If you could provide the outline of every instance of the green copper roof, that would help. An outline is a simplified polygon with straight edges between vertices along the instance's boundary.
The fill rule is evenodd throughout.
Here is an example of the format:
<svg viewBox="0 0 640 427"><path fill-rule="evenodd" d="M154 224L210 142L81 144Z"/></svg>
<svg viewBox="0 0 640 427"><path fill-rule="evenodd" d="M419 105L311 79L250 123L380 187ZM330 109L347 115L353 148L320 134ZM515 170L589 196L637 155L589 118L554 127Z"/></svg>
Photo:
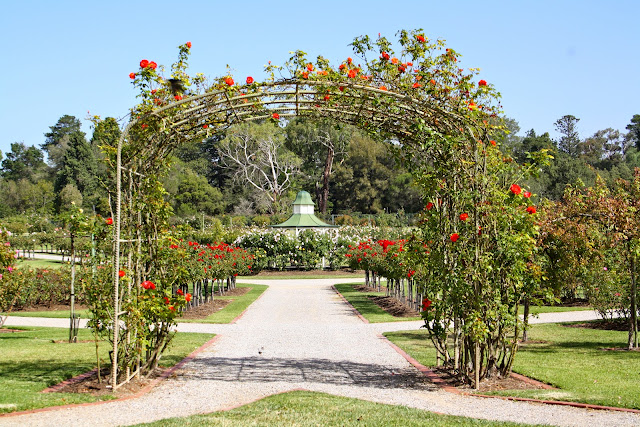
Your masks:
<svg viewBox="0 0 640 427"><path fill-rule="evenodd" d="M314 205L314 204L309 193L308 192L303 190L298 192L295 200L292 205Z"/></svg>
<svg viewBox="0 0 640 427"><path fill-rule="evenodd" d="M293 228L316 227L329 227L333 228L338 226L327 224L322 221L313 214L293 214L289 219L284 222L280 224L274 225L271 227L286 228Z"/></svg>

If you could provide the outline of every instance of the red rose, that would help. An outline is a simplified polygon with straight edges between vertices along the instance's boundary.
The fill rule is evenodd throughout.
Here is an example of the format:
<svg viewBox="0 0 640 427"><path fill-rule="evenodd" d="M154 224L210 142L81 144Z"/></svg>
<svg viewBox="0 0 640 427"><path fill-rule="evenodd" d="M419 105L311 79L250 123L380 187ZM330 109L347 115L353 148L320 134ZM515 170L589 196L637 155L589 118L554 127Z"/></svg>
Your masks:
<svg viewBox="0 0 640 427"><path fill-rule="evenodd" d="M192 44L189 40L186 44L187 48L189 48L189 50L192 46Z"/></svg>
<svg viewBox="0 0 640 427"><path fill-rule="evenodd" d="M518 195L521 193L521 188L520 186L516 184L512 184L510 187L510 190L513 194Z"/></svg>
<svg viewBox="0 0 640 427"><path fill-rule="evenodd" d="M431 210L433 208L434 204L432 202L428 202L426 206L427 211L428 210Z"/></svg>
<svg viewBox="0 0 640 427"><path fill-rule="evenodd" d="M416 38L419 42L424 43L426 42L425 37L421 35L418 35Z"/></svg>
<svg viewBox="0 0 640 427"><path fill-rule="evenodd" d="M347 59L347 63L350 64L351 64L353 60L351 59L353 58L349 57Z"/></svg>
<svg viewBox="0 0 640 427"><path fill-rule="evenodd" d="M341 92L344 92L345 88L344 86L340 86L339 89Z"/></svg>
<svg viewBox="0 0 640 427"><path fill-rule="evenodd" d="M378 88L381 90L386 91L388 90L386 86L383 85Z"/></svg>
<svg viewBox="0 0 640 427"><path fill-rule="evenodd" d="M280 117L278 113L273 113L272 116L273 119L278 120L280 119Z"/></svg>
<svg viewBox="0 0 640 427"><path fill-rule="evenodd" d="M118 276L121 278L125 277L126 273L124 272L126 271L120 270L119 269Z"/></svg>
<svg viewBox="0 0 640 427"><path fill-rule="evenodd" d="M252 84L254 81L253 77L249 76L248 78L247 76L246 83L248 84Z"/></svg>
<svg viewBox="0 0 640 427"><path fill-rule="evenodd" d="M466 221L469 217L470 216L466 213L461 213L459 217L461 221Z"/></svg>
<svg viewBox="0 0 640 427"><path fill-rule="evenodd" d="M459 234L457 233L453 233L450 237L451 242L456 242L459 238Z"/></svg>
<svg viewBox="0 0 640 427"><path fill-rule="evenodd" d="M135 79L136 76L135 73L134 74L133 72L129 74L129 76L131 79Z"/></svg>
<svg viewBox="0 0 640 427"><path fill-rule="evenodd" d="M306 67L308 71L313 71L314 68L312 63L308 63Z"/></svg>
<svg viewBox="0 0 640 427"><path fill-rule="evenodd" d="M341 70L343 70L346 66L344 63L340 65L339 68Z"/></svg>
<svg viewBox="0 0 640 427"><path fill-rule="evenodd" d="M349 69L348 76L351 78L355 78L357 76L358 72L358 70L356 69L351 69L350 71Z"/></svg>
<svg viewBox="0 0 640 427"><path fill-rule="evenodd" d="M192 295L189 293L187 293L185 297L185 299L188 303L192 298Z"/></svg>
<svg viewBox="0 0 640 427"><path fill-rule="evenodd" d="M174 98L178 101L183 99L184 98L180 95L175 95Z"/></svg>
<svg viewBox="0 0 640 427"><path fill-rule="evenodd" d="M157 64L153 61L151 61L150 63L149 61L148 67L155 70L157 68Z"/></svg>
<svg viewBox="0 0 640 427"><path fill-rule="evenodd" d="M150 91L152 92L151 93L152 95L156 93L157 91L158 90L154 89Z"/></svg>
<svg viewBox="0 0 640 427"><path fill-rule="evenodd" d="M402 73L406 70L406 66L403 64L402 64L398 66L398 70L401 74Z"/></svg>
<svg viewBox="0 0 640 427"><path fill-rule="evenodd" d="M526 212L528 212L530 214L534 214L536 213L536 209L535 206L529 206L528 208L527 206Z"/></svg>
<svg viewBox="0 0 640 427"><path fill-rule="evenodd" d="M384 52L382 52L381 55L381 59L388 60L390 59L390 55L388 53Z"/></svg>
<svg viewBox="0 0 640 427"><path fill-rule="evenodd" d="M184 295L184 292L180 289L179 289L175 292L179 295Z"/></svg>
<svg viewBox="0 0 640 427"><path fill-rule="evenodd" d="M327 101L331 98L330 97L328 94L324 96L324 100Z"/></svg>
<svg viewBox="0 0 640 427"><path fill-rule="evenodd" d="M227 78L226 77L224 81L228 86L232 86L234 85L234 81L233 78L229 77L228 77Z"/></svg>
<svg viewBox="0 0 640 427"><path fill-rule="evenodd" d="M412 87L414 88L418 88L422 86L420 83L416 82L417 83L414 83Z"/></svg>
<svg viewBox="0 0 640 427"><path fill-rule="evenodd" d="M108 225L112 225L113 223L113 219L110 217L106 219L105 222Z"/></svg>
<svg viewBox="0 0 640 427"><path fill-rule="evenodd" d="M142 282L141 285L144 289L154 289L156 288L154 283L150 281L147 280Z"/></svg>
<svg viewBox="0 0 640 427"><path fill-rule="evenodd" d="M485 80L481 80L478 82L478 86L487 86L487 82Z"/></svg>
<svg viewBox="0 0 640 427"><path fill-rule="evenodd" d="M492 146L496 146L496 141L494 140L490 140L490 142Z"/></svg>
<svg viewBox="0 0 640 427"><path fill-rule="evenodd" d="M430 82L430 84L435 85L436 83L437 82L433 79L431 79Z"/></svg>
<svg viewBox="0 0 640 427"><path fill-rule="evenodd" d="M204 128L202 129L207 129L208 127L207 123L206 125L205 123L202 127Z"/></svg>
<svg viewBox="0 0 640 427"><path fill-rule="evenodd" d="M523 196L526 198L530 198L532 194L530 193L532 192L526 191L523 194Z"/></svg>
<svg viewBox="0 0 640 427"><path fill-rule="evenodd" d="M432 301L425 297L422 301L422 307L423 311L425 311L429 308L432 303Z"/></svg>
<svg viewBox="0 0 640 427"><path fill-rule="evenodd" d="M391 60L391 61L393 64L397 64L399 62L398 58L394 57Z"/></svg>
<svg viewBox="0 0 640 427"><path fill-rule="evenodd" d="M175 311L175 307L172 305L171 305L168 307L170 311Z"/></svg>
<svg viewBox="0 0 640 427"><path fill-rule="evenodd" d="M149 126L146 124L142 124L141 127L143 129L145 129Z"/></svg>
<svg viewBox="0 0 640 427"><path fill-rule="evenodd" d="M149 65L149 61L145 59L144 59L140 61L140 68L145 68Z"/></svg>
<svg viewBox="0 0 640 427"><path fill-rule="evenodd" d="M304 79L308 79L308 72L304 72L303 71L302 76Z"/></svg>

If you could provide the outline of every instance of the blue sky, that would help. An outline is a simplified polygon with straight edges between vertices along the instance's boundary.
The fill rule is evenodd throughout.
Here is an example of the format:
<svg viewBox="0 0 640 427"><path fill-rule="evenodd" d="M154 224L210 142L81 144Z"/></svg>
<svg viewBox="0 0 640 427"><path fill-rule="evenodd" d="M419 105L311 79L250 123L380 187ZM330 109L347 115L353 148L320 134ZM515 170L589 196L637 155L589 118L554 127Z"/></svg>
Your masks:
<svg viewBox="0 0 640 427"><path fill-rule="evenodd" d="M463 55L462 66L482 68L480 77L495 85L501 93L505 114L518 121L523 131L534 129L537 133L548 132L555 136L553 121L569 113L581 119L577 127L582 138L609 127L623 131L633 115L640 113L636 99L640 93L640 31L637 26L640 2L636 1L424 1L199 1L69 1L1 0L0 41L2 56L0 71L0 151L8 152L13 141L37 146L44 142L44 134L64 113L83 119L83 129L90 135L87 113L122 118L136 101L128 73L136 71L141 58L169 66L177 57L177 45L192 41L190 73L202 72L212 78L225 74L228 63L238 78L251 75L258 80L267 61L282 64L294 49L304 50L312 58L321 54L335 63L352 54L348 44L358 35L382 33L391 39L399 29L423 28L427 37L445 39L448 45Z"/></svg>

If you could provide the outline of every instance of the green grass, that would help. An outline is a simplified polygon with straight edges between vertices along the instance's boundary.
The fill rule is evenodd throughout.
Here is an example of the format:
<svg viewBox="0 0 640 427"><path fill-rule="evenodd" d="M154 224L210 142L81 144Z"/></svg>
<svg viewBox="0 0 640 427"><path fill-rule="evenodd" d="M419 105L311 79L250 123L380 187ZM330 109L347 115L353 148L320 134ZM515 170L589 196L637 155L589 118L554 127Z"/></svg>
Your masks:
<svg viewBox="0 0 640 427"><path fill-rule="evenodd" d="M265 291L269 287L265 285L243 284L237 284L238 288L248 287L252 289L244 295L240 296L222 296L216 295L215 299L230 299L234 300L223 309L211 315L204 319L178 319L178 322L191 323L229 323L239 315ZM70 318L70 310L54 310L52 311L20 311L8 313L11 316L24 317L61 318ZM88 310L85 309L81 310L76 310L76 313L86 320L89 316Z"/></svg>
<svg viewBox="0 0 640 427"><path fill-rule="evenodd" d="M584 311L593 310L593 308L588 306L530 306L530 314L533 315L540 313L570 312L571 311ZM518 313L522 315L524 312L524 307L520 306Z"/></svg>
<svg viewBox="0 0 640 427"><path fill-rule="evenodd" d="M62 263L64 262L54 260L36 259L23 259L18 263L17 268L43 268L56 269L60 268L64 265L68 265L68 262Z"/></svg>
<svg viewBox="0 0 640 427"><path fill-rule="evenodd" d="M356 309L364 317L371 323L392 322L405 321L420 320L420 316L412 317L395 317L385 311L366 297L369 295L385 295L385 292L377 292L365 293L354 290L354 284L338 284L334 286Z"/></svg>
<svg viewBox="0 0 640 427"><path fill-rule="evenodd" d="M46 311L19 311L6 313L2 313L3 315L8 314L9 316L22 317L30 317L53 318L70 318L70 310L50 310ZM89 318L89 313L87 309L83 309L81 310L75 310L76 314L85 319Z"/></svg>
<svg viewBox="0 0 640 427"><path fill-rule="evenodd" d="M99 397L76 393L40 393L43 389L95 368L95 346L94 342L71 344L64 342L59 343L53 342L68 340L68 329L60 328L25 328L22 332L10 333L0 333L0 404L0 413L26 410L73 403L80 403L112 399L110 395ZM172 366L214 336L207 334L179 333L174 338L169 348L160 361L160 367ZM108 364L108 343L101 343L100 352L103 363ZM93 339L89 330L80 330L78 337L80 341Z"/></svg>
<svg viewBox="0 0 640 427"><path fill-rule="evenodd" d="M221 310L203 319L178 319L178 322L183 323L214 323L218 324L225 323L229 323L237 317L265 291L269 287L265 285L245 284L237 284L237 288L251 288L251 290L242 296L215 296L216 299L232 299L232 302Z"/></svg>
<svg viewBox="0 0 640 427"><path fill-rule="evenodd" d="M532 343L521 346L514 363L513 371L555 386L558 390L528 390L495 392L494 394L550 400L572 401L600 405L640 409L640 353L624 351L605 351L601 348L626 347L627 332L610 331L568 327L557 324L541 324L531 326L529 337ZM435 362L435 353L425 331L404 331L384 334L393 342L426 366L433 366Z"/></svg>
<svg viewBox="0 0 640 427"><path fill-rule="evenodd" d="M287 425L292 426L490 426L512 426L516 424L436 414L428 411L355 399L308 391L295 391L267 397L256 402L228 411L178 418L166 419L143 425L148 426L269 426Z"/></svg>

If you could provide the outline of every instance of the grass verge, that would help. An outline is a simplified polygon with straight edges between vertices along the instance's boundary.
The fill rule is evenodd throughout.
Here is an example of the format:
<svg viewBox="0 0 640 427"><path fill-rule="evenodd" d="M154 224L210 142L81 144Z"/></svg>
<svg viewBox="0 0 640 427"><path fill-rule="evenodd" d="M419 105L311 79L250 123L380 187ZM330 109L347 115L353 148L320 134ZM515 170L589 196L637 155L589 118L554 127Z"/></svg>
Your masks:
<svg viewBox="0 0 640 427"><path fill-rule="evenodd" d="M509 390L491 393L497 395L578 402L599 405L640 409L640 353L625 351L608 351L603 349L626 346L627 332L566 327L559 324L541 324L532 326L530 330L530 343L521 346L514 363L513 371L558 387L554 390ZM425 366L435 366L435 352L425 331L386 332L385 336Z"/></svg>
<svg viewBox="0 0 640 427"><path fill-rule="evenodd" d="M25 258L18 263L18 268L24 269L25 268L35 268L56 269L60 268L64 265L69 265L68 261L64 263L62 261L39 259L27 259Z"/></svg>
<svg viewBox="0 0 640 427"><path fill-rule="evenodd" d="M59 341L68 340L68 329L60 328L20 328L23 332L7 333L0 333L0 408L0 413L20 411L74 403L81 403L113 399L114 395L97 397L76 393L39 393L46 388L93 369L96 361L95 346L94 342L81 342L74 344ZM212 334L177 333L160 362L161 367L173 366L194 350L212 338ZM100 346L100 356L104 363L108 364L108 343L102 342ZM77 338L81 341L90 340L94 338L88 330L80 330Z"/></svg>
<svg viewBox="0 0 640 427"><path fill-rule="evenodd" d="M232 299L232 302L218 312L214 313L203 319L178 319L178 323L212 323L216 324L229 323L235 319L238 316L262 294L268 287L267 285L244 284L237 283L237 288L243 288L248 287L252 290L241 296L232 296L228 297L222 296L214 296L218 299Z"/></svg>
<svg viewBox="0 0 640 427"><path fill-rule="evenodd" d="M298 426L461 426L510 426L518 424L482 420L437 414L423 410L384 404L308 391L295 391L267 397L256 402L228 411L178 418L165 419L152 423L139 425L152 426L244 426L248 425L255 426L293 425Z"/></svg>
<svg viewBox="0 0 640 427"><path fill-rule="evenodd" d="M240 296L215 296L216 299L232 299L233 301L223 309L211 315L204 319L177 319L181 323L213 323L217 324L224 323L229 323L239 315L265 291L269 287L265 285L243 284L237 284L237 287L248 287L252 289L244 295ZM11 316L24 317L61 318L70 318L70 310L49 310L47 311L20 311L8 313ZM87 319L90 315L87 309L76 310L76 314L80 315L81 318Z"/></svg>
<svg viewBox="0 0 640 427"><path fill-rule="evenodd" d="M334 286L356 309L359 313L371 323L393 322L419 320L422 319L418 316L414 317L395 317L385 311L377 305L367 298L368 295L385 295L385 292L378 292L364 293L354 289L355 284L338 284Z"/></svg>

